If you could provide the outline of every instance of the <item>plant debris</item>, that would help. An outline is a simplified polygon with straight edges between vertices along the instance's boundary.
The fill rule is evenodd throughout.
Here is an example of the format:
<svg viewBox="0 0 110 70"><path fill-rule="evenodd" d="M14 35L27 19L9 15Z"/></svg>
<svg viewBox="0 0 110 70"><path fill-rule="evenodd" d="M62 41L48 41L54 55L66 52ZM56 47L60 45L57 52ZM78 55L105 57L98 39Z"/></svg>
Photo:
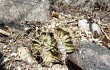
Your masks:
<svg viewBox="0 0 110 70"><path fill-rule="evenodd" d="M76 10L69 7L70 8L69 12L73 12L74 16L70 14L66 14L62 12L60 13L61 12L52 11L50 15L51 15L52 19L48 21L43 24L39 22L25 21L24 23L16 24L13 23L8 26L8 28L1 28L0 31L0 51L4 53L4 56L0 59L1 63L2 66L3 64L5 68L9 70L32 70L49 70L49 68L53 70L58 66L59 69L67 70L66 61L68 59L68 55L75 52L76 51L81 47L80 42L85 40L85 39L96 44L106 47L108 49L110 49L110 27L109 23L105 23L100 20L103 18L97 19L100 18L95 16L94 17L94 12L92 13L93 15L91 15L87 12L81 11ZM87 13L89 14L85 14L85 13ZM1 59L4 58L4 60ZM97 18L94 18L95 17ZM8 37L5 37L6 36Z"/></svg>

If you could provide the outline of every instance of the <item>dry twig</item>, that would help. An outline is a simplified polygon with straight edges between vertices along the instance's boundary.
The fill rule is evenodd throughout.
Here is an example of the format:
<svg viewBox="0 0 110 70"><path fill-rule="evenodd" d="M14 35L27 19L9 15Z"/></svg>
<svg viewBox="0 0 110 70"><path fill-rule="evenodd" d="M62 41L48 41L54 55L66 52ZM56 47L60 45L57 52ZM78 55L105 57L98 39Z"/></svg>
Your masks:
<svg viewBox="0 0 110 70"><path fill-rule="evenodd" d="M7 32L1 29L0 28L0 33L4 35L9 36L11 34Z"/></svg>

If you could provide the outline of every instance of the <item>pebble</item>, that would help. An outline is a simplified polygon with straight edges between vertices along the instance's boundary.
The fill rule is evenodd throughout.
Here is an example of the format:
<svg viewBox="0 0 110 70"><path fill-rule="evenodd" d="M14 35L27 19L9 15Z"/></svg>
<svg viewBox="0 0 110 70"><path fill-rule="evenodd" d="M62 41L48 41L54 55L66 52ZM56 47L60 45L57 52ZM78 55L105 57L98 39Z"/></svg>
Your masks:
<svg viewBox="0 0 110 70"><path fill-rule="evenodd" d="M91 31L90 28L92 28L92 32L96 32L95 31L100 35L101 34L101 30L99 26L97 25L99 24L93 23L88 23L90 22L86 20L88 19L82 19L78 21L78 27L83 31ZM91 26L90 27L90 25L91 25Z"/></svg>
<svg viewBox="0 0 110 70"><path fill-rule="evenodd" d="M86 19L82 19L78 21L78 26L82 31L86 31L84 30L89 31L89 24L87 20Z"/></svg>

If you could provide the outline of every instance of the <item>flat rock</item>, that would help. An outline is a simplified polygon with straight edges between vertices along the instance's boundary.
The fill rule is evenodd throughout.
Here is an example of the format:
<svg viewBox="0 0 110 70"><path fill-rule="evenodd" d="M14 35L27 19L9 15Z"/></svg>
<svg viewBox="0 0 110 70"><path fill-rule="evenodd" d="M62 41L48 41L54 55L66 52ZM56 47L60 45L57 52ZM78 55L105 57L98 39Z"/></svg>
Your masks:
<svg viewBox="0 0 110 70"><path fill-rule="evenodd" d="M49 0L30 0L32 1L28 0L7 0L9 1L5 0L0 0L0 19L6 21L6 22L15 21L23 21L27 20L30 21L45 22L49 20L49 7L50 5Z"/></svg>
<svg viewBox="0 0 110 70"><path fill-rule="evenodd" d="M83 70L110 70L110 50L107 49L103 47L97 45L89 42L87 41L83 41L82 44L81 49L80 47L79 51L77 51L74 53L70 54L68 58L74 63L81 67Z"/></svg>

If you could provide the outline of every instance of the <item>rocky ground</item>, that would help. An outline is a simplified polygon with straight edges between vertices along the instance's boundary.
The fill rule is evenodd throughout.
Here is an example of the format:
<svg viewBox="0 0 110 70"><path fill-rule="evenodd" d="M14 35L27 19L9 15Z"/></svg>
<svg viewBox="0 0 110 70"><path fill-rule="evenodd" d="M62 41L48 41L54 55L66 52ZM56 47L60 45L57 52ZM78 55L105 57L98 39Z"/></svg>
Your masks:
<svg viewBox="0 0 110 70"><path fill-rule="evenodd" d="M36 0L31 0L33 1L27 0L10 0L8 1L4 0L0 0L0 10L1 8L0 15L0 70L110 70L110 50L109 52L110 46L110 27L109 29L110 23L109 25L110 17L110 9L109 5L110 1L108 0L101 1L97 0L96 1L92 0L73 0L75 1L69 0L40 0L42 1Z"/></svg>

